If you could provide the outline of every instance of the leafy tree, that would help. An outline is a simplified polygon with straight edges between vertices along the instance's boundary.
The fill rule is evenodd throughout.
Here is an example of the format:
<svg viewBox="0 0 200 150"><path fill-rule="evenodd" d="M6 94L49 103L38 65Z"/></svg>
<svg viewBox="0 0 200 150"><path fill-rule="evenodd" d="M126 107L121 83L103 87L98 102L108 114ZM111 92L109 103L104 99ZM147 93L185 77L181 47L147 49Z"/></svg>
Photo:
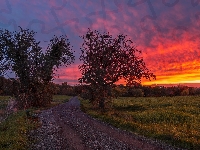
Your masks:
<svg viewBox="0 0 200 150"><path fill-rule="evenodd" d="M50 103L52 99L53 90L50 85L55 76L55 72L59 67L63 65L68 66L74 61L74 57L70 45L70 43L66 37L62 36L59 37L55 36L50 40L50 43L47 48L45 53L43 53L42 48L39 46L40 42L37 42L34 37L36 32L32 31L28 29L22 29L21 26L19 31L11 32L7 30L0 30L0 75L6 74L8 70L12 70L16 75L19 81L19 92L15 94L15 97L18 102L20 108L26 108L31 106L35 106L37 107L46 105Z"/></svg>
<svg viewBox="0 0 200 150"><path fill-rule="evenodd" d="M195 88L195 95L200 95L200 88Z"/></svg>
<svg viewBox="0 0 200 150"><path fill-rule="evenodd" d="M182 90L180 95L183 96L185 96L189 95L189 88L187 89L183 89L183 92Z"/></svg>
<svg viewBox="0 0 200 150"><path fill-rule="evenodd" d="M74 95L79 95L80 97L82 92L83 86L79 84L77 84L73 87L73 91Z"/></svg>
<svg viewBox="0 0 200 150"><path fill-rule="evenodd" d="M123 96L123 97L126 96L127 96L128 92L127 88L125 87L127 86L119 85L115 85L112 89L113 97L115 97L115 98Z"/></svg>
<svg viewBox="0 0 200 150"><path fill-rule="evenodd" d="M7 79L4 77L0 76L0 92L1 90L0 94L3 95L8 95L12 96L12 92L14 91L12 85L13 84L11 79Z"/></svg>
<svg viewBox="0 0 200 150"><path fill-rule="evenodd" d="M195 88L193 87L189 87L189 95L195 95Z"/></svg>
<svg viewBox="0 0 200 150"><path fill-rule="evenodd" d="M95 101L98 101L99 107L104 108L105 99L110 97L110 87L120 79L124 78L128 86L136 83L134 82L140 82L142 77L144 77L147 79L154 78L155 80L155 75L147 69L142 57L140 57L141 51L136 48L133 44L132 40L127 38L125 35L121 34L114 38L108 33L101 34L97 31L91 31L90 28L86 34L82 36L83 42L81 49L82 55L81 53L80 59L84 63L78 67L82 71L82 76L79 80L79 82L92 85L95 90Z"/></svg>

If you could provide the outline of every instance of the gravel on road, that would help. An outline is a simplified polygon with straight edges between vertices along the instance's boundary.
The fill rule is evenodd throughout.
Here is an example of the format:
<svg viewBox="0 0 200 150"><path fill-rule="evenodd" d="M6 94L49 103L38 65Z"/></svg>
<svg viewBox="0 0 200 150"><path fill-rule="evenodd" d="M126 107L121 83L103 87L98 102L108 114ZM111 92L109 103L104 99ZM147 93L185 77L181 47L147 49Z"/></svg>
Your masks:
<svg viewBox="0 0 200 150"><path fill-rule="evenodd" d="M59 105L50 109L42 111L39 115L39 118L41 122L41 127L36 130L31 131L29 135L31 140L35 140L34 144L31 145L30 149L35 150L167 150L180 149L162 143L158 141L145 138L146 137L141 136L125 131L119 129L111 126L97 119L92 118L80 110L80 102L77 97L73 97L68 102Z"/></svg>

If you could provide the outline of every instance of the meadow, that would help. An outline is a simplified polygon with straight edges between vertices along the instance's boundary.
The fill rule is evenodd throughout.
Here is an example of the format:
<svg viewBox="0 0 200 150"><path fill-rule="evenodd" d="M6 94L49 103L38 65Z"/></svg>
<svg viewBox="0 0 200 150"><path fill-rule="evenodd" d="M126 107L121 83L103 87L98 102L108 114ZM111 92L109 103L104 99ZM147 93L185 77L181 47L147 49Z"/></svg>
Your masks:
<svg viewBox="0 0 200 150"><path fill-rule="evenodd" d="M82 110L92 116L119 128L130 131L137 134L145 136L149 138L157 139L169 144L175 146L182 148L191 149L200 149L200 96L178 96L174 97L121 97L112 100L112 107L108 107L104 112L94 107L88 100L84 100L79 97L81 101L81 106ZM40 124L31 120L27 119L25 111L22 110L12 114L7 118L4 122L0 123L0 149L27 149L27 148L31 141L29 141L27 134L29 131L34 129L40 126ZM41 109L34 108L28 109L33 113L55 106L61 103L67 102L72 96L60 95L55 95L51 105L45 108L39 108ZM0 96L0 117L4 114L9 98L9 96Z"/></svg>
<svg viewBox="0 0 200 150"><path fill-rule="evenodd" d="M35 129L40 126L39 122L34 120L28 119L26 115L26 111L25 110L21 110L8 116L8 118L0 124L0 149L3 150L10 150L17 149L24 150L28 149L30 142L35 142L29 140L28 135L29 131ZM72 96L60 95L55 95L54 94L52 103L49 106L38 109L39 108L31 108L28 110L32 113L30 114L38 113L43 110L57 105L68 101L71 97ZM9 100L9 96L0 96L0 117L1 117L5 116L5 112L7 104Z"/></svg>
<svg viewBox="0 0 200 150"><path fill-rule="evenodd" d="M200 96L178 96L174 97L140 97L136 98L132 97L121 97L112 100L112 107L108 108L103 112L93 107L89 101L81 99L81 106L82 110L94 117L104 121L116 127L150 138L157 139L171 145L182 148L191 149L200 149Z"/></svg>

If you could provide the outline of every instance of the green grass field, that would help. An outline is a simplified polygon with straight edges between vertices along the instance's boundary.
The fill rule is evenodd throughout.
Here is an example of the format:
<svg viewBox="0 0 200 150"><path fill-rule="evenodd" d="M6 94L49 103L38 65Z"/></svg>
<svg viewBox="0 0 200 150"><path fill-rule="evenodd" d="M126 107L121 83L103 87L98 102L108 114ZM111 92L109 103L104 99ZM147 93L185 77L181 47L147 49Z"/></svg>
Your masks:
<svg viewBox="0 0 200 150"><path fill-rule="evenodd" d="M35 129L40 126L39 122L33 120L27 119L25 111L19 111L16 113L14 113L10 115L9 116L6 120L1 123L0 124L0 150L24 150L28 149L28 145L29 145L31 141L29 141L28 136L27 137L29 131ZM53 100L50 106L38 109L39 108L30 108L31 113L40 112L40 111L57 105L68 101L71 97L72 96L60 95L55 95L53 98ZM1 114L0 115L4 115L8 100L9 100L9 96L0 96L0 110Z"/></svg>
<svg viewBox="0 0 200 150"><path fill-rule="evenodd" d="M98 110L91 105L87 100L81 100L81 106L83 110L94 117L98 118L115 126L151 138L155 138L165 142L171 145L183 148L192 149L200 149L200 96L178 96L176 97L143 97L139 98L127 97L122 97L113 100L113 107L102 113L102 111Z"/></svg>

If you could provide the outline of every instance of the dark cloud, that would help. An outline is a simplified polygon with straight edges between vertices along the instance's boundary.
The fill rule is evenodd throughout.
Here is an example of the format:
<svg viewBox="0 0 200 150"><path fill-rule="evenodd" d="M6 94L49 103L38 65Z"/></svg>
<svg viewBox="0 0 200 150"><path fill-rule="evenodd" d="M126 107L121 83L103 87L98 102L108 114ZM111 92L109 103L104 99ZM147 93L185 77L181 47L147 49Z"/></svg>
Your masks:
<svg viewBox="0 0 200 150"><path fill-rule="evenodd" d="M103 0L90 1L86 0L81 1L77 0L72 1L62 0L53 0L49 1L45 0L37 1L29 1L17 0L13 1L9 0L5 0L1 2L0 11L0 28L12 30L18 30L18 26L23 26L21 27L32 29L38 32L36 36L37 40L41 41L42 47L46 48L48 42L53 35L67 35L75 51L76 60L74 65L68 68L62 67L61 68L58 73L62 78L56 82L67 81L74 82L76 77L77 79L80 75L77 66L81 63L78 59L80 55L80 48L82 40L79 36L85 34L88 28L99 30L102 32L108 31L114 36L121 33L128 35L143 52L144 58L149 69L155 72L158 77L164 74L170 76L163 78L163 82L172 82L173 75L182 74L189 72L194 72L199 70L199 60L200 22L200 0L157 0L153 1L149 0L125 0L127 1L113 0L109 1ZM185 78L177 78L183 80ZM162 82L161 77L159 82Z"/></svg>

